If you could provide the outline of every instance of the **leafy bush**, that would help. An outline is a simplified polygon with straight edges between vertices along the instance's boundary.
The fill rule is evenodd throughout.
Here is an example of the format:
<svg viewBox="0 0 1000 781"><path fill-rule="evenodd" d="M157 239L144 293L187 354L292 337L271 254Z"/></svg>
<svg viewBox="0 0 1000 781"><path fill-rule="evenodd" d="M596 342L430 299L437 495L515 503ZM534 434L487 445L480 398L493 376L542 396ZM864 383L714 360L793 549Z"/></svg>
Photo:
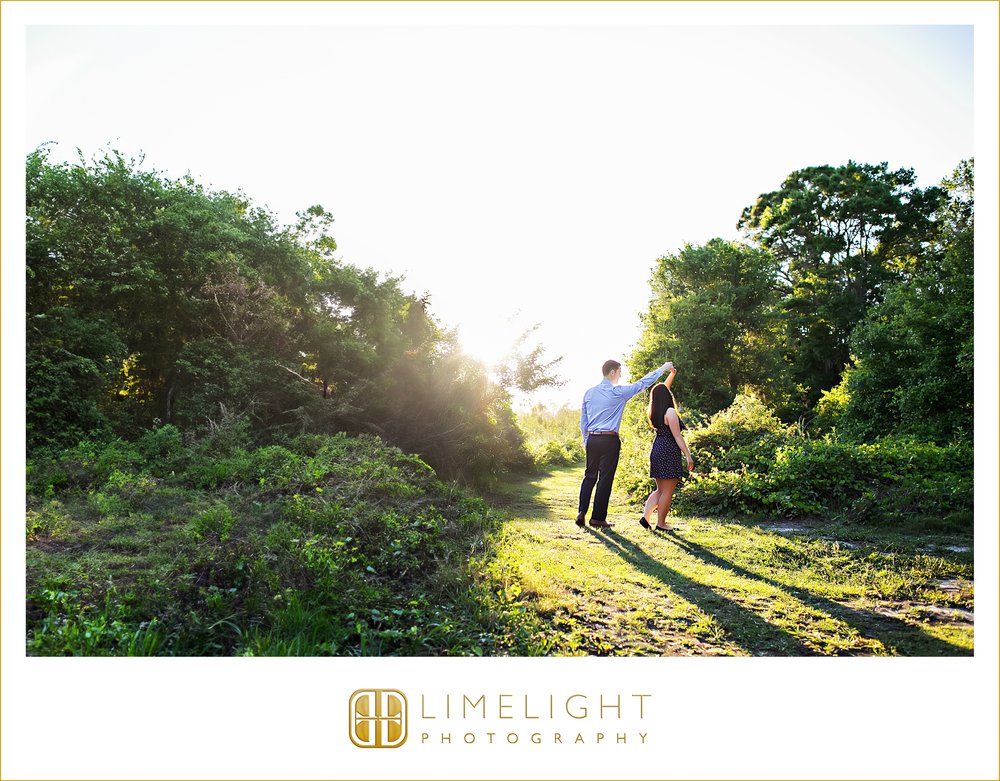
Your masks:
<svg viewBox="0 0 1000 781"><path fill-rule="evenodd" d="M795 428L784 425L764 403L754 396L740 394L729 407L713 415L705 425L684 433L685 437L696 463L697 471L749 469L759 471L766 471L767 465L771 463L778 449L792 440Z"/></svg>
<svg viewBox="0 0 1000 781"><path fill-rule="evenodd" d="M829 433L841 426L847 412L850 401L849 383L850 379L850 370L845 370L840 383L832 389L823 392L814 409L814 415L809 425L811 431L822 433Z"/></svg>
<svg viewBox="0 0 1000 781"><path fill-rule="evenodd" d="M59 501L50 501L38 510L29 508L26 514L26 535L29 540L44 538L54 538L60 536L66 529L69 523L62 505Z"/></svg>
<svg viewBox="0 0 1000 781"><path fill-rule="evenodd" d="M731 406L705 420L699 413L680 406L678 412L685 426L683 434L695 461L695 470L700 473L715 470L765 470L776 450L793 436L794 429L783 424L763 402L751 395L738 395ZM643 500L655 486L649 475L649 454L654 434L647 418L645 404L637 400L626 405L622 428L623 446L616 486L637 500Z"/></svg>
<svg viewBox="0 0 1000 781"><path fill-rule="evenodd" d="M941 446L893 436L870 443L843 442L830 437L820 440L802 440L780 447L765 472L748 469L715 471L693 477L678 496L678 508L685 512L724 513L777 516L786 518L835 517L843 521L863 523L919 524L922 528L950 528L968 526L972 520L973 498L970 448L961 445Z"/></svg>
<svg viewBox="0 0 1000 781"><path fill-rule="evenodd" d="M482 501L441 480L421 458L404 453L373 436L313 435L286 438L282 444L256 447L244 442L226 451L211 431L190 445L181 459L176 431L164 426L143 436L133 447L119 441L77 448L47 470L73 474L73 479L34 482L28 496L28 652L32 654L153 654L182 655L263 654L477 654L502 652L503 635L491 629L504 619L485 608L469 565L470 557L482 555L498 521Z"/></svg>
<svg viewBox="0 0 1000 781"><path fill-rule="evenodd" d="M580 411L564 406L556 410L551 410L542 405L536 405L531 411L517 414L517 424L524 435L526 447L536 465L543 466L571 464L581 461L585 456L580 428Z"/></svg>
<svg viewBox="0 0 1000 781"><path fill-rule="evenodd" d="M145 463L152 465L161 465L170 464L182 458L186 455L182 432L174 425L164 425L152 429L146 432L135 441L135 449L142 457Z"/></svg>

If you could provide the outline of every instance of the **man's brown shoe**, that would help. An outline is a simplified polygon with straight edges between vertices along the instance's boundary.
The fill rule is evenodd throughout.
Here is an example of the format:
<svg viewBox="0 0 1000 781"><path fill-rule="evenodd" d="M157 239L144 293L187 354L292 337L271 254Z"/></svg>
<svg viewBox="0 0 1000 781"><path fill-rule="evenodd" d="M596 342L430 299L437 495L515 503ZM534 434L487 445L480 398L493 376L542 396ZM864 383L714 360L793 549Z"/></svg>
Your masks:
<svg viewBox="0 0 1000 781"><path fill-rule="evenodd" d="M576 525L583 527L585 524L585 514L586 513L582 512L577 514L576 521Z"/></svg>
<svg viewBox="0 0 1000 781"><path fill-rule="evenodd" d="M610 528L614 526L614 523L609 522L605 521L596 521L591 520L590 525L595 528Z"/></svg>

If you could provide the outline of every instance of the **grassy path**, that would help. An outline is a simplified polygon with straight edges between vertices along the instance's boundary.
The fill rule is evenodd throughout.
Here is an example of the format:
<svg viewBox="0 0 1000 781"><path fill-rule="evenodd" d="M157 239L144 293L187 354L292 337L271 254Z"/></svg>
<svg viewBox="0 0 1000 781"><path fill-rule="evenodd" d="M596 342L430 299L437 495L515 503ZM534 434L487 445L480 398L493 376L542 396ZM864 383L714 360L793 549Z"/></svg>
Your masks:
<svg viewBox="0 0 1000 781"><path fill-rule="evenodd" d="M973 554L971 537L912 536L855 526L753 523L690 517L673 517L674 533L649 532L638 525L638 510L626 505L623 497L613 496L609 530L581 529L573 523L582 467L565 467L511 486L502 501L510 516L497 542L496 558L489 567L501 597L531 635L531 651L556 655L903 655L926 656L971 655L973 646Z"/></svg>

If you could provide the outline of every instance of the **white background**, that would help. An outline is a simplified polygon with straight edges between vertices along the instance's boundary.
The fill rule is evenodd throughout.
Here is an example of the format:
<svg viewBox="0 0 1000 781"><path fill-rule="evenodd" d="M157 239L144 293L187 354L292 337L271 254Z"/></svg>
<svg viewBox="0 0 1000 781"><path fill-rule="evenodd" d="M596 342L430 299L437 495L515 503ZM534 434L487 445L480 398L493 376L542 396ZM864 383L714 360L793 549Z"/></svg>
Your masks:
<svg viewBox="0 0 1000 781"><path fill-rule="evenodd" d="M706 4L403 4L130 4L7 4L3 5L3 500L2 769L3 778L997 778L997 277L997 9L993 3L732 4L722 9ZM23 193L23 159L35 96L27 94L25 30L31 24L335 24L354 24L375 33L385 24L470 24L480 28L515 23L543 38L551 25L716 25L722 18L729 25L975 24L977 201L980 223L977 239L976 652L974 659L488 659L128 660L24 658L23 425ZM395 751L356 750L347 738L347 700L357 688L396 688L405 692L500 692L544 698L558 692L652 693L648 746L422 747L412 741ZM649 267L656 254L678 248L668 244L637 260ZM109 86L109 100L129 100ZM751 196L779 185L776 180L756 189ZM575 272L571 259L561 258L560 267ZM230 190L246 182L215 181ZM801 165L841 161L809 159ZM247 192L266 201L269 193Z"/></svg>

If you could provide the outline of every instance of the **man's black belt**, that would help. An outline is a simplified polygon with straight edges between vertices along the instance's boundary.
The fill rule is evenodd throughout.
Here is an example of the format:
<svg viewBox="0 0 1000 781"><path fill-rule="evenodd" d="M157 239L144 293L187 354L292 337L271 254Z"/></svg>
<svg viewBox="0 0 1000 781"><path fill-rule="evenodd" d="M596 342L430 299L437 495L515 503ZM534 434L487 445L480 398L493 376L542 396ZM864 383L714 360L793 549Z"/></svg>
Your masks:
<svg viewBox="0 0 1000 781"><path fill-rule="evenodd" d="M592 431L588 432L588 436L600 436L609 435L618 436L618 432L614 431Z"/></svg>

